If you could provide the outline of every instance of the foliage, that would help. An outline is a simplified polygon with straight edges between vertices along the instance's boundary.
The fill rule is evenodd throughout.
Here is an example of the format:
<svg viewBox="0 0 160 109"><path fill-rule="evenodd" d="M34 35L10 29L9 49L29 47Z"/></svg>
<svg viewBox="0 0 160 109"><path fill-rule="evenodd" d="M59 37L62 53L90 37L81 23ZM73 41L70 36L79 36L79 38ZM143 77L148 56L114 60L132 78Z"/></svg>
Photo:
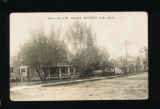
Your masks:
<svg viewBox="0 0 160 109"><path fill-rule="evenodd" d="M100 64L100 69L104 71L105 71L106 68L110 68L110 64L111 64L109 61L109 56L108 52L106 48L102 46L99 46L98 49L98 56L99 60L98 60Z"/></svg>
<svg viewBox="0 0 160 109"><path fill-rule="evenodd" d="M39 75L40 79L44 82L46 81L47 74L46 67L50 67L54 63L56 67L58 62L59 63L64 63L71 64L74 66L80 68L78 69L83 75L87 76L92 75L93 71L99 68L103 70L104 70L108 67L113 67L113 63L108 61L109 55L107 50L104 46L100 49L99 49L96 44L96 35L93 31L91 27L91 26L78 20L73 23L73 24L69 25L69 27L65 35L65 38L61 38L60 35L62 29L60 28L55 29L55 28L52 24L51 26L48 35L44 29L42 25L40 29L35 29L31 31L31 36L30 40L24 43L18 55L18 57L19 61L16 62L20 64L21 65L27 65L36 69ZM41 72L42 69L43 75ZM71 47L71 49L67 48Z"/></svg>
<svg viewBox="0 0 160 109"><path fill-rule="evenodd" d="M99 67L104 70L105 70L106 66L107 68L109 63L108 60L109 56L107 51L105 47L104 46L103 50L98 48L97 49L96 40L96 35L93 31L90 25L88 25L85 23L81 22L78 20L71 25L69 25L68 31L66 33L66 37L68 41L68 42L72 48L72 49L75 54L73 56L72 61L72 65L77 66L79 67L81 74L87 75L91 75L90 73L92 72Z"/></svg>
<svg viewBox="0 0 160 109"><path fill-rule="evenodd" d="M86 74L85 70L86 71L91 68L91 64L92 65L95 63L96 59L95 59L97 55L96 52L97 54L97 49L95 48L96 46L96 36L94 32L93 34L93 31L90 25L89 26L84 23L81 22L77 20L78 21L76 21L71 25L69 25L69 28L67 32L66 33L66 37L68 41L72 48L73 52L75 52L74 57L72 60L74 66L78 66L80 70L80 71L82 74Z"/></svg>
<svg viewBox="0 0 160 109"><path fill-rule="evenodd" d="M144 47L140 49L140 51L141 59L145 68L145 70L148 66L148 49L145 45Z"/></svg>
<svg viewBox="0 0 160 109"><path fill-rule="evenodd" d="M67 62L68 52L67 46L66 45L63 40L60 40L59 38L60 30L56 32L53 28L50 30L50 34L49 35L43 34L46 33L43 28L40 29L36 30L32 30L31 32L31 36L30 40L25 43L24 44L21 49L18 56L20 60L23 60L23 64L32 67L36 68L37 71L41 80L44 82L46 81L47 73L45 69L47 67L54 63L57 65L58 62L65 63ZM40 72L41 69L43 72L43 74L41 73Z"/></svg>
<svg viewBox="0 0 160 109"><path fill-rule="evenodd" d="M121 56L117 61L117 65L122 71L126 73L126 59L123 59Z"/></svg>

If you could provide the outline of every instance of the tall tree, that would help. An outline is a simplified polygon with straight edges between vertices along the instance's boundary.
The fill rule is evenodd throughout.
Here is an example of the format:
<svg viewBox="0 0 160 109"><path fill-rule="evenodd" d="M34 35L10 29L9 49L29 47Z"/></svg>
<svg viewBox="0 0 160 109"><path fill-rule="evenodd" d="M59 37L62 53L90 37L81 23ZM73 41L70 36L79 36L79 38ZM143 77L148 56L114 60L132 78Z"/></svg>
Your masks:
<svg viewBox="0 0 160 109"><path fill-rule="evenodd" d="M107 51L106 47L102 46L98 46L97 50L98 48L98 60L99 58L98 62L99 60L101 70L105 71L106 68L110 68L109 57L108 51Z"/></svg>
<svg viewBox="0 0 160 109"><path fill-rule="evenodd" d="M85 23L83 22L81 22L79 20L75 21L72 25L69 25L68 31L66 33L66 37L69 43L72 48L72 49L75 53L74 58L74 65L79 67L80 72L83 74L87 74L87 72L84 72L95 62L96 52L96 48L95 50L96 42L96 36L92 29L90 25L89 26Z"/></svg>
<svg viewBox="0 0 160 109"><path fill-rule="evenodd" d="M50 29L51 27L48 39L49 47L52 49L49 49L49 55L50 59L49 57L50 61L49 65L50 67L50 64L54 63L55 64L55 68L58 68L57 67L58 62L61 63L68 63L68 55L69 53L68 48L63 38L60 37L60 35L62 28L60 27L56 29L55 30L55 26L53 24L52 26L51 24ZM55 70L57 75L57 72L58 74L57 70L58 69Z"/></svg>
<svg viewBox="0 0 160 109"><path fill-rule="evenodd" d="M43 28L39 28L41 29L35 29L31 31L31 36L30 40L23 45L19 53L19 56L24 63L24 65L28 65L28 66L36 68L37 73L38 72L40 79L44 82L46 82L47 73L46 69L48 66L49 68L51 64L56 63L56 66L58 62L65 62L67 61L68 51L67 47L65 45L64 41L58 39L57 37L59 37L60 31L55 31L53 27L50 31L51 34L47 35ZM43 73L39 72L42 71Z"/></svg>

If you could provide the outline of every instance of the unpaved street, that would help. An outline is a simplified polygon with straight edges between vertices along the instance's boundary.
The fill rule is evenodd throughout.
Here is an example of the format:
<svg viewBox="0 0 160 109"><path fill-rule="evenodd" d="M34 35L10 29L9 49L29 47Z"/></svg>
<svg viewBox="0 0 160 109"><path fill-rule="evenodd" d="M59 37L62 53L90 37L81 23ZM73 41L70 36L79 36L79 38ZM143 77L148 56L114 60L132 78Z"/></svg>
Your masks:
<svg viewBox="0 0 160 109"><path fill-rule="evenodd" d="M35 101L48 100L46 101L52 100L50 101L59 100L117 100L121 99L123 100L127 100L132 99L130 100L139 99L147 99L148 97L148 73L144 73L142 74L129 76L125 77L121 77L112 79L106 79L94 81L80 83L74 84L69 84L58 86L36 87L21 89L22 90L11 91L10 96L11 100L18 101L32 101L37 100Z"/></svg>

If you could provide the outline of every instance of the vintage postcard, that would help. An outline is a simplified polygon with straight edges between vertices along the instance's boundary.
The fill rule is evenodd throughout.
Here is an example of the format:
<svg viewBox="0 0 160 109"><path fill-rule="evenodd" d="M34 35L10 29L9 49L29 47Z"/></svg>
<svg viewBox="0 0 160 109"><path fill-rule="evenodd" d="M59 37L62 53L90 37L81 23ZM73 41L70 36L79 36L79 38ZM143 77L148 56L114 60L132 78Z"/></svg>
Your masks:
<svg viewBox="0 0 160 109"><path fill-rule="evenodd" d="M94 100L143 100L148 99L148 17L147 12L50 12L46 13L11 13L10 16L10 86L10 99L13 101L45 101Z"/></svg>

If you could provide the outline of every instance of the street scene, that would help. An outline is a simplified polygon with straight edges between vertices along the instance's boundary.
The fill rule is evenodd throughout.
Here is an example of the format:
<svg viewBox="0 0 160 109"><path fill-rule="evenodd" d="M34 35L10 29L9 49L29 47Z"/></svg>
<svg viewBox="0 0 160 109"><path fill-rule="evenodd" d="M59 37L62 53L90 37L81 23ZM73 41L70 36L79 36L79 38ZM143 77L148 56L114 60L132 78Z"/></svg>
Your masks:
<svg viewBox="0 0 160 109"><path fill-rule="evenodd" d="M148 38L147 12L89 12L78 12L76 13L11 13L10 18L10 92L10 99L13 101L45 101L52 100L50 101L79 100L142 100L148 98Z"/></svg>

